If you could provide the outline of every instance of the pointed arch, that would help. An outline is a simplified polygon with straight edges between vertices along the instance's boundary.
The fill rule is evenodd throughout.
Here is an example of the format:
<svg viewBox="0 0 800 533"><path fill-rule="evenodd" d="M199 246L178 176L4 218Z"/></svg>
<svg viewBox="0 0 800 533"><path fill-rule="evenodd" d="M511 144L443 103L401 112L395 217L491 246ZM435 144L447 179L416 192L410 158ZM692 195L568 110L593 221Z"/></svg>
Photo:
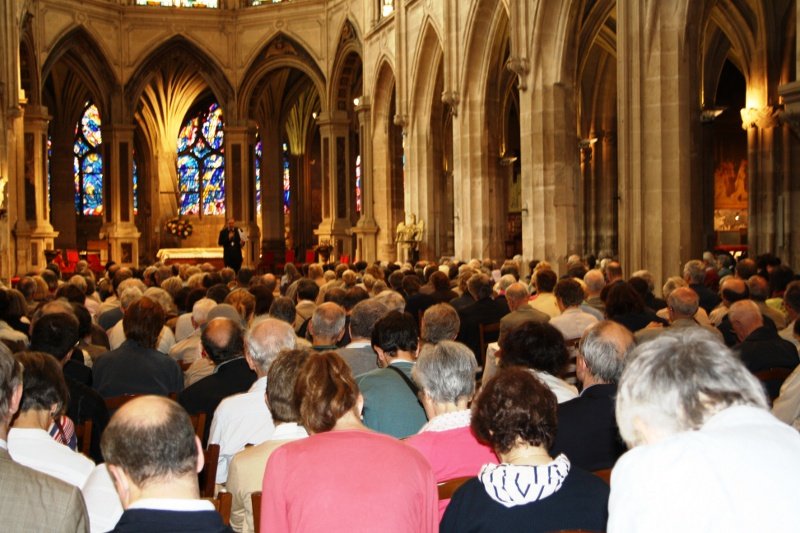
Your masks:
<svg viewBox="0 0 800 533"><path fill-rule="evenodd" d="M343 22L329 85L330 98L329 109L345 110L351 106L352 98L361 96L361 94L351 95L350 90L352 86L362 85L363 69L363 52L360 39L354 26L348 18Z"/></svg>
<svg viewBox="0 0 800 533"><path fill-rule="evenodd" d="M53 46L43 65L41 79L46 81L58 64L64 63L73 71L90 93L90 97L98 106L105 121L112 124L116 117L112 116L115 111L112 101L121 91L119 80L107 57L102 53L103 49L99 43L87 30L84 26L77 26L66 32Z"/></svg>
<svg viewBox="0 0 800 533"><path fill-rule="evenodd" d="M183 65L196 72L213 93L216 99L225 110L229 120L234 119L235 108L231 105L234 100L234 90L217 62L196 44L182 35L177 35L162 43L147 55L137 66L125 86L125 92L130 109L136 109L145 89L157 72L165 69L169 71L176 66Z"/></svg>

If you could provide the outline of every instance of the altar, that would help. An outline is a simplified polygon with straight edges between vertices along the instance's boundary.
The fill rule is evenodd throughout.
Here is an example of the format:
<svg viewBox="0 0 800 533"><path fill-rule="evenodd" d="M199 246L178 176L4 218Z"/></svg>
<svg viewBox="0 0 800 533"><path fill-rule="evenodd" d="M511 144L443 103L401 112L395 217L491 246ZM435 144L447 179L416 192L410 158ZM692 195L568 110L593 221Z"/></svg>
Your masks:
<svg viewBox="0 0 800 533"><path fill-rule="evenodd" d="M158 260L167 265L177 263L194 265L197 264L208 263L219 269L224 268L223 255L223 249L220 247L196 247L194 248L162 248L158 251L157 256Z"/></svg>

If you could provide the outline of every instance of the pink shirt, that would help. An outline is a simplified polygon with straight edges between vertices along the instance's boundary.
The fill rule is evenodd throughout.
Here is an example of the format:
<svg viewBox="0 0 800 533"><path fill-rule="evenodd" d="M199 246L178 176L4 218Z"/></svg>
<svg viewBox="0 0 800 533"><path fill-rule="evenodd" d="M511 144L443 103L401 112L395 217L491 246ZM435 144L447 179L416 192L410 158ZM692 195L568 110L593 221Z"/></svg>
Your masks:
<svg viewBox="0 0 800 533"><path fill-rule="evenodd" d="M497 462L498 460L491 448L478 442L470 430L469 426L442 431L424 431L403 441L418 450L428 461L432 467L437 484L438 483L461 477L476 476L484 464ZM450 500L439 500L439 514L440 520Z"/></svg>
<svg viewBox="0 0 800 533"><path fill-rule="evenodd" d="M380 531L384 533L433 533L438 531L437 508L438 492L431 468L419 453L394 438L369 431L352 430L319 433L302 440L286 444L273 452L267 464L263 485L261 530L268 533L297 531L326 533L364 531Z"/></svg>

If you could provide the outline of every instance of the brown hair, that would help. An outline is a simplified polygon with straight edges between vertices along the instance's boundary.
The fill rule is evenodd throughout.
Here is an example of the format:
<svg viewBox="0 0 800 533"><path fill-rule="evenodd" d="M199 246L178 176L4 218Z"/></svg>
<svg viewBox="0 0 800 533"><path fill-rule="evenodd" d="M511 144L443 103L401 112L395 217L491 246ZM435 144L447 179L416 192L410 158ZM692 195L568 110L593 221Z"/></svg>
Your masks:
<svg viewBox="0 0 800 533"><path fill-rule="evenodd" d="M148 297L145 296L131 304L127 309L123 318L123 328L126 338L137 342L146 348L155 349L158 338L165 321L165 313L161 305Z"/></svg>
<svg viewBox="0 0 800 533"><path fill-rule="evenodd" d="M318 433L331 430L339 419L355 407L359 392L349 366L336 352L328 351L313 354L309 357L298 374L294 392L294 402L303 425L310 433Z"/></svg>
<svg viewBox="0 0 800 533"><path fill-rule="evenodd" d="M267 378L269 385L267 392L268 406L274 422L299 422L299 415L295 402L295 385L298 375L311 354L311 350L296 349L282 351L269 367Z"/></svg>
<svg viewBox="0 0 800 533"><path fill-rule="evenodd" d="M536 377L530 371L520 368L511 368L502 371L485 385L473 405L471 427L478 440L489 445L497 453L506 453L513 449L517 440L536 446L550 447L555 437L557 428L557 402L554 394Z"/></svg>
<svg viewBox="0 0 800 533"><path fill-rule="evenodd" d="M256 302L255 296L246 289L235 289L225 297L224 302L233 306L242 318L242 319L246 321L250 319L254 311Z"/></svg>

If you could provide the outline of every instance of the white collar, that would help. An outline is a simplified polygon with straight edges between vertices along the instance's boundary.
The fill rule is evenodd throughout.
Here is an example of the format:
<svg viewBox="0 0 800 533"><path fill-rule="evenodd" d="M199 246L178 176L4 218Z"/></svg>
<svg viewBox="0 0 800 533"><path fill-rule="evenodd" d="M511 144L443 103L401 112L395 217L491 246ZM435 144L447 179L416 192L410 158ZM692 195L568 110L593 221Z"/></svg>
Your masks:
<svg viewBox="0 0 800 533"><path fill-rule="evenodd" d="M127 509L144 509L170 511L214 511L214 504L208 500L196 499L154 498L148 498L135 501Z"/></svg>
<svg viewBox="0 0 800 533"><path fill-rule="evenodd" d="M285 423L281 423L275 426L275 430L268 440L285 440L302 438L308 436L307 430L295 422L287 422Z"/></svg>
<svg viewBox="0 0 800 533"><path fill-rule="evenodd" d="M439 432L466 427L470 426L471 416L471 410L467 409L459 411L444 413L433 418L422 427L419 433L427 431Z"/></svg>
<svg viewBox="0 0 800 533"><path fill-rule="evenodd" d="M553 494L560 489L570 470L570 461L562 454L550 463L535 466L531 465L496 464L490 463L483 466L478 477L488 495L495 501L508 508L541 500Z"/></svg>
<svg viewBox="0 0 800 533"><path fill-rule="evenodd" d="M371 347L371 343L368 339L364 341L355 341L348 344L345 348L356 348Z"/></svg>

